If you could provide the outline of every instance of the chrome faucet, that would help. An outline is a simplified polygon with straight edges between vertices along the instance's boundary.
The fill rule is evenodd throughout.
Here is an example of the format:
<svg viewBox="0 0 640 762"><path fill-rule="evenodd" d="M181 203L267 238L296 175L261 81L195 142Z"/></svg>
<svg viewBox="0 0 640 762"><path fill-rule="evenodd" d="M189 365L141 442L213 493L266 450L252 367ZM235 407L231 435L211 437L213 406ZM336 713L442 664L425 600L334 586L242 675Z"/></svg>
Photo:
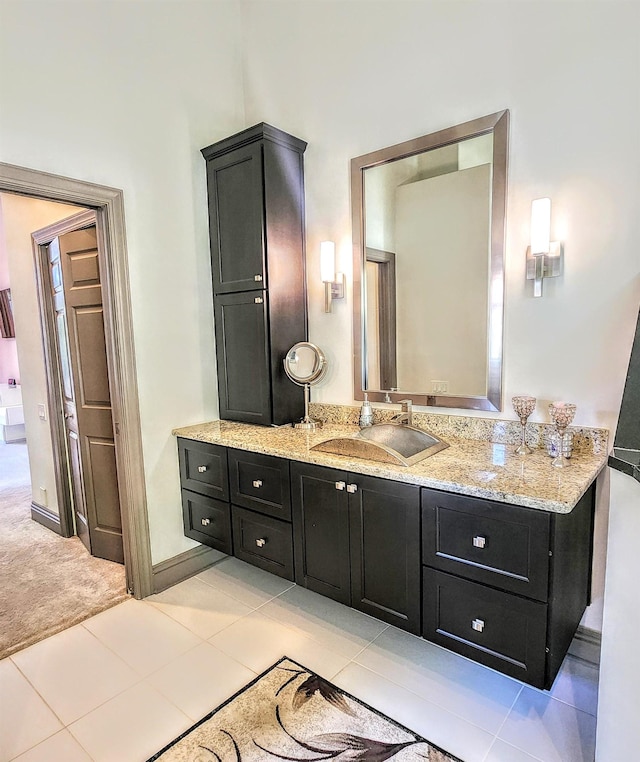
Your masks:
<svg viewBox="0 0 640 762"><path fill-rule="evenodd" d="M392 420L398 422L403 425L411 426L413 425L412 416L412 400L410 399L400 400L401 408L401 412L393 417Z"/></svg>

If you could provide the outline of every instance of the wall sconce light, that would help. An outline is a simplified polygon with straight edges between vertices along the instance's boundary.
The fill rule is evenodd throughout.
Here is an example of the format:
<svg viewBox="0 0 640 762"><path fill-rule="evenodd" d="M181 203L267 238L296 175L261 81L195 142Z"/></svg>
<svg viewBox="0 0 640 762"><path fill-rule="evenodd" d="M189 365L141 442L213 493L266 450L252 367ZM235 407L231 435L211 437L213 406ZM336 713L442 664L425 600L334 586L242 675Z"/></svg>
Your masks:
<svg viewBox="0 0 640 762"><path fill-rule="evenodd" d="M327 313L331 312L332 299L344 298L344 274L335 272L335 243L332 241L323 241L320 245L320 259L321 279L325 287L325 306L324 311Z"/></svg>
<svg viewBox="0 0 640 762"><path fill-rule="evenodd" d="M551 202L549 198L543 198L532 201L531 226L531 244L527 249L527 271L526 278L534 281L534 297L542 297L542 283L544 278L559 276L562 272L563 254L563 247L562 242L550 242Z"/></svg>

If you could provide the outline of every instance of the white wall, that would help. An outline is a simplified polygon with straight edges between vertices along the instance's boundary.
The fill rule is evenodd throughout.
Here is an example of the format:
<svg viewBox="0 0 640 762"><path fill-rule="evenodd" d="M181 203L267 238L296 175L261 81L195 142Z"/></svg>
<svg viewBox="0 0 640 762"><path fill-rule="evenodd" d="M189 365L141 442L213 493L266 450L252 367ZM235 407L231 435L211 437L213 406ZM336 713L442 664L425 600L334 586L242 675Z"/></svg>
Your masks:
<svg viewBox="0 0 640 762"><path fill-rule="evenodd" d="M640 296L640 217L638 213L640 145L636 135L640 121L640 3L631 2L544 2L422 0L418 1L243 0L246 68L245 83L247 123L263 119L310 141L305 157L310 338L326 350L333 370L312 395L316 401L352 403L351 299L334 303L333 313L323 314L321 286L317 278L319 241L334 238L343 259L338 269L350 272L349 159L355 156L506 108L511 111L506 260L506 299L504 389L505 415L514 418L509 399L525 392L540 399L534 420L547 420L546 402L563 398L577 403L576 424L615 428ZM553 202L552 235L565 241L565 276L544 283L545 297L533 300L531 282L525 282L525 252L528 242L531 199L549 195ZM605 493L598 507L596 600L601 597L605 534L600 515L607 509ZM598 628L598 614L586 623Z"/></svg>
<svg viewBox="0 0 640 762"><path fill-rule="evenodd" d="M121 188L124 195L147 492L154 564L195 545L183 536L175 439L170 434L172 427L214 418L217 414L204 161L199 149L245 126L239 48L239 12L236 0L148 2L144 0L74 2L70 1L3 2L0 29L0 161Z"/></svg>
<svg viewBox="0 0 640 762"><path fill-rule="evenodd" d="M18 356L21 372L21 384L33 501L55 514L60 513L56 494L55 467L50 425L39 419L37 405L44 404L47 409L47 385L42 333L40 320L34 256L31 233L81 211L80 207L28 198L3 192L0 196L0 217L2 232L0 236L0 249L6 251L11 284Z"/></svg>
<svg viewBox="0 0 640 762"><path fill-rule="evenodd" d="M638 701L640 696L640 661L637 657L637 641L640 628L640 611L637 598L637 581L640 574L640 556L638 552L638 541L640 537L640 485L632 477L611 469L611 503L609 527L609 552L612 562L607 568L602 639L601 672L599 688L596 762L604 762L633 758L640 744L640 731L637 720Z"/></svg>

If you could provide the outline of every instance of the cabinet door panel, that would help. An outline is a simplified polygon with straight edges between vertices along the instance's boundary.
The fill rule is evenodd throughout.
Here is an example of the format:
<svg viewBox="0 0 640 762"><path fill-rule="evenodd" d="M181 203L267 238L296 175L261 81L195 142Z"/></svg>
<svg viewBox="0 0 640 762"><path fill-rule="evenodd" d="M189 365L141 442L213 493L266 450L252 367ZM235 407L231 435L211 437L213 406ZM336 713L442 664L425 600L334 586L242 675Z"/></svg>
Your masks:
<svg viewBox="0 0 640 762"><path fill-rule="evenodd" d="M550 522L549 513L472 497L422 489L423 520L423 563L457 575L545 602L548 592Z"/></svg>
<svg viewBox="0 0 640 762"><path fill-rule="evenodd" d="M277 518L291 521L290 481L289 476L289 461L278 457L239 450L229 449L229 465L231 501L235 504Z"/></svg>
<svg viewBox="0 0 640 762"><path fill-rule="evenodd" d="M347 473L331 469L291 462L292 508L294 535L296 582L316 592L349 605L351 601L350 586L348 496L346 490L336 489L336 483L346 484Z"/></svg>
<svg viewBox="0 0 640 762"><path fill-rule="evenodd" d="M209 443L178 438L181 487L214 498L225 501L229 500L228 474L227 467L227 448Z"/></svg>
<svg viewBox="0 0 640 762"><path fill-rule="evenodd" d="M352 606L369 614L415 634L420 633L420 495L418 487L380 479L351 474L350 481L358 488L349 498L352 581Z"/></svg>
<svg viewBox="0 0 640 762"><path fill-rule="evenodd" d="M232 554L230 506L228 502L224 502L191 492L183 488L182 495L184 534L192 539L228 554Z"/></svg>
<svg viewBox="0 0 640 762"><path fill-rule="evenodd" d="M208 184L211 252L214 293L227 293L266 288L264 260L264 222L262 148L261 144L253 144L236 150L212 160L208 166Z"/></svg>
<svg viewBox="0 0 640 762"><path fill-rule="evenodd" d="M267 293L255 292L219 295L214 302L219 389L220 411L221 419L268 425L272 423L271 408L271 387L269 367L269 349L266 326L267 322Z"/></svg>
<svg viewBox="0 0 640 762"><path fill-rule="evenodd" d="M428 568L424 566L423 602L423 637L474 660L540 688L545 687L547 605L494 589Z"/></svg>
<svg viewBox="0 0 640 762"><path fill-rule="evenodd" d="M233 538L234 553L236 557L286 579L293 581L294 577L293 568L292 532L290 523L260 514L232 505Z"/></svg>

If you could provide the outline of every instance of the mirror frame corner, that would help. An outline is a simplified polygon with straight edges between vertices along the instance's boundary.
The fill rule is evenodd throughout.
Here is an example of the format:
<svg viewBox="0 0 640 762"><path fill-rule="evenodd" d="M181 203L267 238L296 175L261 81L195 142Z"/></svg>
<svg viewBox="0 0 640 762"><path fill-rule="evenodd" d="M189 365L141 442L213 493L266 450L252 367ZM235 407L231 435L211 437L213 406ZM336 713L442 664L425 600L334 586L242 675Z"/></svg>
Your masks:
<svg viewBox="0 0 640 762"><path fill-rule="evenodd" d="M509 125L509 109L498 112L398 144L353 158L350 165L353 257L353 323L354 399L363 400L365 390L371 401L398 403L409 395L415 405L479 410L497 412L502 411L503 379L504 283ZM365 346L364 271L365 246L364 193L364 170L373 167L489 133L493 134L493 161L490 236L490 268L487 352L487 396L434 395L423 392L372 390L366 388Z"/></svg>

